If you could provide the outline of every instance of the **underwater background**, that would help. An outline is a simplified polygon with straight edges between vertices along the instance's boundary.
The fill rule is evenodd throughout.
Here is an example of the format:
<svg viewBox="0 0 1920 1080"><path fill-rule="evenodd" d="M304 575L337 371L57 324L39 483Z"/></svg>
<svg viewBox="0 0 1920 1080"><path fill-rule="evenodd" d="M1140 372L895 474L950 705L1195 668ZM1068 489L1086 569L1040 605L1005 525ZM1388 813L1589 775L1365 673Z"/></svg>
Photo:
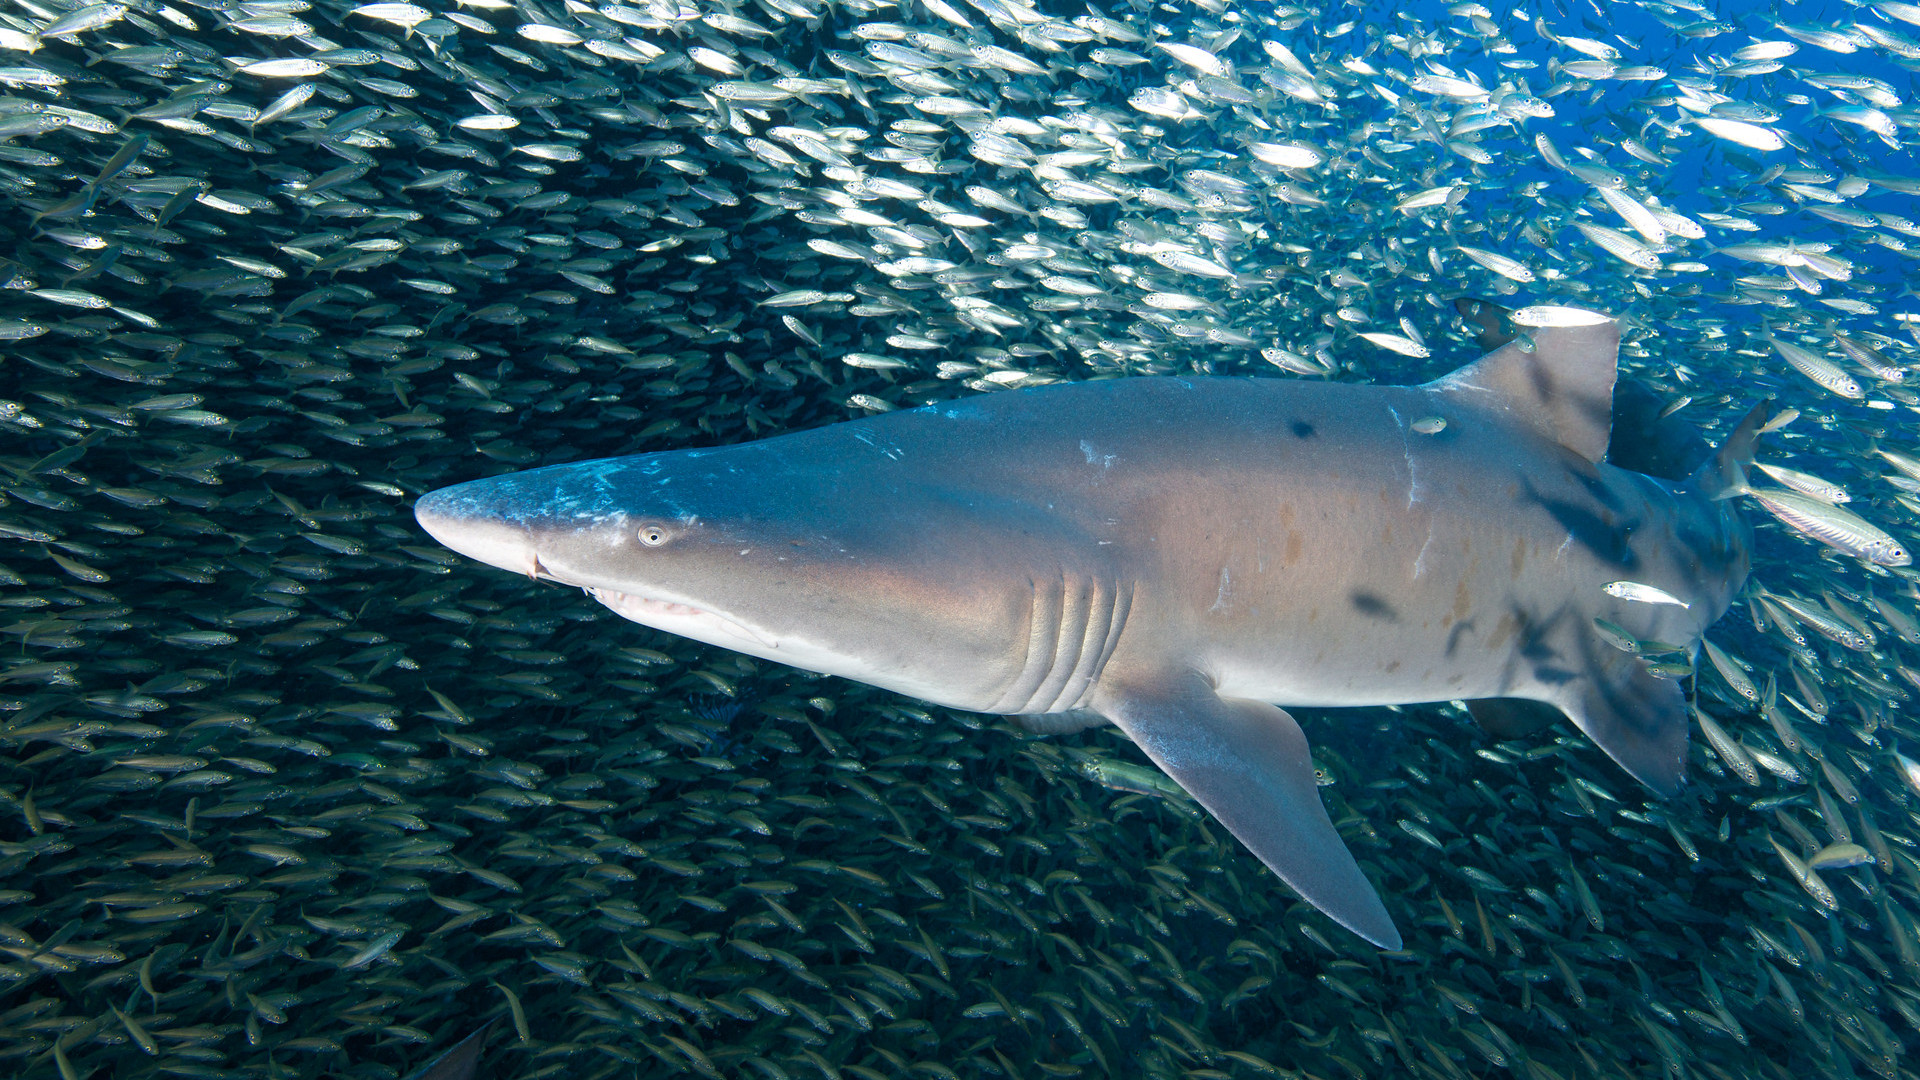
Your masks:
<svg viewBox="0 0 1920 1080"><path fill-rule="evenodd" d="M1500 743L1451 705L1301 714L1333 817L1407 936L1404 953L1380 953L1300 902L1109 727L1057 738L697 645L623 622L582 595L466 563L419 532L409 506L430 487L545 463L746 440L889 409L1058 381L1170 372L1405 383L1441 375L1503 337L1502 308L1561 302L1623 318L1622 367L1671 415L1717 440L1759 397L1792 414L1763 440L1762 461L1909 545L1920 509L1919 397L1902 382L1920 347L1913 273L1920 6L1571 1L1300 6L1203 0L1081 8L1060 0L260 2L4 0L0 30L0 1072L16 1077L404 1077L477 1032L480 1077L1018 1078L1907 1076L1920 1016L1920 766L1898 753L1916 684L1916 575L1816 543L1747 502L1758 536L1753 583L1687 673L1700 709L1685 793L1655 802L1570 725Z"/></svg>

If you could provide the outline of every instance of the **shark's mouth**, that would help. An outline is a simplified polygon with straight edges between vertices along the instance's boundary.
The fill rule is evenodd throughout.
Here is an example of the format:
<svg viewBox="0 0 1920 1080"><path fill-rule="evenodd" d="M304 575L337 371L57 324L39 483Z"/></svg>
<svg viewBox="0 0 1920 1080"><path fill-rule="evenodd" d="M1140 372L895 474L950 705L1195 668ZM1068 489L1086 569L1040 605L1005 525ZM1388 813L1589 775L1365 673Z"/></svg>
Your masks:
<svg viewBox="0 0 1920 1080"><path fill-rule="evenodd" d="M714 611L678 602L654 599L610 589L585 587L586 593L621 617L673 633L719 644L732 645L728 640L754 642L767 649L776 649L779 645L760 631ZM714 642L716 635L724 640Z"/></svg>

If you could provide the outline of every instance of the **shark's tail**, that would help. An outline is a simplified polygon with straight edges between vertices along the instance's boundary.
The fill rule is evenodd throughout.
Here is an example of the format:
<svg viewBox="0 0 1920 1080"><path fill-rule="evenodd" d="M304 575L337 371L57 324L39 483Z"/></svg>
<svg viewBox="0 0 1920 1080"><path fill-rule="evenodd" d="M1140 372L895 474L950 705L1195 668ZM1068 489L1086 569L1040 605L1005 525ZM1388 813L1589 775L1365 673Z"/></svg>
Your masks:
<svg viewBox="0 0 1920 1080"><path fill-rule="evenodd" d="M1754 406L1731 434L1688 480L1688 486L1706 498L1716 500L1734 497L1747 490L1747 467L1751 464L1760 432L1768 417L1768 403L1763 400Z"/></svg>

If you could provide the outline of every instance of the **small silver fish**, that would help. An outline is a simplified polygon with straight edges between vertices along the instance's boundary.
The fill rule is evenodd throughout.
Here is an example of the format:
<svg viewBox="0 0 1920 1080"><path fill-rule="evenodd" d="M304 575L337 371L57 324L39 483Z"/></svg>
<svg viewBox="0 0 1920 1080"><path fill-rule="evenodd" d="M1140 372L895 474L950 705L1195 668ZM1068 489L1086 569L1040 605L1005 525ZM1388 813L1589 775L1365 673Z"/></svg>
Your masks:
<svg viewBox="0 0 1920 1080"><path fill-rule="evenodd" d="M1609 595L1624 600L1643 603L1675 605L1684 609L1689 608L1690 604L1656 587L1632 581L1620 580L1607 583L1601 588Z"/></svg>

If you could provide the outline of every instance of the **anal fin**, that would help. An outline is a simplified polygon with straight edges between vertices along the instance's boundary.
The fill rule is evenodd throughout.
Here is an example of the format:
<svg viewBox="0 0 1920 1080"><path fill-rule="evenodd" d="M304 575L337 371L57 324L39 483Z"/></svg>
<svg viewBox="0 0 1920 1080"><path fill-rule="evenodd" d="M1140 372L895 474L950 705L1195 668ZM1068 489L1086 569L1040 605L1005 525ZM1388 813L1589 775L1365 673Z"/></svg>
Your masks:
<svg viewBox="0 0 1920 1080"><path fill-rule="evenodd" d="M1094 704L1267 866L1313 906L1382 949L1399 950L1403 941L1379 896L1339 836L1321 802L1306 739L1296 721L1283 710L1261 701L1221 698L1199 674L1186 671L1147 685L1102 686Z"/></svg>
<svg viewBox="0 0 1920 1080"><path fill-rule="evenodd" d="M1684 779L1689 726L1684 692L1678 683L1653 676L1638 656L1600 645L1596 640L1583 650L1587 662L1583 673L1555 689L1552 700L1570 719L1625 770L1661 796L1676 795Z"/></svg>

